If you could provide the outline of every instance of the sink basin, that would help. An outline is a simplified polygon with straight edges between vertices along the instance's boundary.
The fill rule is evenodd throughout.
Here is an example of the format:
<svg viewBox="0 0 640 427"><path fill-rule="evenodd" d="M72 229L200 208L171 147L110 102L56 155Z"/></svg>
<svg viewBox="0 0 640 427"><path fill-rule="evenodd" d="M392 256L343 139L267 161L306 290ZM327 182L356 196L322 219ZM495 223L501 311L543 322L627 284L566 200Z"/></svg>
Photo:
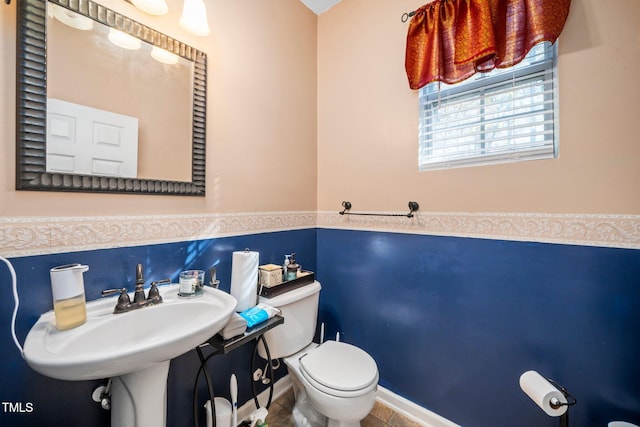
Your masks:
<svg viewBox="0 0 640 427"><path fill-rule="evenodd" d="M24 356L29 365L36 371L49 377L65 380L88 380L115 377L144 369L154 364L170 360L198 346L217 333L225 326L235 309L237 301L227 293L213 288L205 287L203 295L193 298L181 298L177 297L179 284L159 286L164 303L120 314L112 314L118 297L104 298L87 303L87 322L79 327L64 331L56 330L53 310L43 314L30 331L24 344Z"/></svg>

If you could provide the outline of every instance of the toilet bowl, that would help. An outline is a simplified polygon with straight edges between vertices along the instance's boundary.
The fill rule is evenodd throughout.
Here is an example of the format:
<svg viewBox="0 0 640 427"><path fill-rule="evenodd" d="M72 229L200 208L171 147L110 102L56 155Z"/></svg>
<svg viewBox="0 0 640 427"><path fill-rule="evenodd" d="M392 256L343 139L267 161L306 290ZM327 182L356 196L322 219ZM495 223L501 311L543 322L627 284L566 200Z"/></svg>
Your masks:
<svg viewBox="0 0 640 427"><path fill-rule="evenodd" d="M299 353L283 359L289 370L290 375L295 375L302 385L313 407L328 418L328 426L360 426L359 421L365 417L370 412L374 405L379 374L375 362L365 351L349 344L332 341L327 341L320 345L312 344Z"/></svg>
<svg viewBox="0 0 640 427"><path fill-rule="evenodd" d="M360 427L360 421L372 410L375 400L379 375L377 366L373 358L363 350L351 344L334 341L327 341L319 345L312 342L316 324L320 285L317 281L313 283L269 299L261 298L262 302L280 309L285 319L284 324L267 332L265 336L272 358L283 358L293 383L296 400L294 411L294 422L296 426L315 425L309 420L318 420L316 425L325 425L323 420L318 418L318 413L327 418L327 426L332 427ZM259 354L266 359L265 349L259 347ZM311 402L311 409L305 402Z"/></svg>

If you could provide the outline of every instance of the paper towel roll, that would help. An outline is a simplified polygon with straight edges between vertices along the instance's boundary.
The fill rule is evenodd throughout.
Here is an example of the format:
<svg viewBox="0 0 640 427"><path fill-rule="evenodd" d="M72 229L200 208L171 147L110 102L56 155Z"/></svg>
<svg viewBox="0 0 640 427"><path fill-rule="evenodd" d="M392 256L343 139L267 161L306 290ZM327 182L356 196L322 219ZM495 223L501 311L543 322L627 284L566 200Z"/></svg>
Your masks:
<svg viewBox="0 0 640 427"><path fill-rule="evenodd" d="M230 293L238 302L236 309L237 312L241 312L256 305L257 301L258 268L259 264L259 253L254 251L239 251L233 253Z"/></svg>
<svg viewBox="0 0 640 427"><path fill-rule="evenodd" d="M567 410L567 406L563 405L556 409L552 408L550 403L551 399L555 397L559 401L563 403L567 403L566 397L554 386L537 372L531 370L522 374L519 381L522 389L534 402L550 416L554 416L555 417L563 415Z"/></svg>

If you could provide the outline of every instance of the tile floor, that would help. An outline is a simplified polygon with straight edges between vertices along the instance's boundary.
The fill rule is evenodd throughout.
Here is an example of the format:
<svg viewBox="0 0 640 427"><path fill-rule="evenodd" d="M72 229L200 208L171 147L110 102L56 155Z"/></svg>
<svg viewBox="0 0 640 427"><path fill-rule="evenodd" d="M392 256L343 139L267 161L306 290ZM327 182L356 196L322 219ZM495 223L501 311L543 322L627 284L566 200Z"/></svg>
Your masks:
<svg viewBox="0 0 640 427"><path fill-rule="evenodd" d="M361 427L420 427L420 424L408 419L400 414L395 412L390 408L377 401L371 413L361 422ZM291 413L293 408L294 400L293 390L291 387L285 394L272 402L267 419L267 422L270 427L294 427Z"/></svg>

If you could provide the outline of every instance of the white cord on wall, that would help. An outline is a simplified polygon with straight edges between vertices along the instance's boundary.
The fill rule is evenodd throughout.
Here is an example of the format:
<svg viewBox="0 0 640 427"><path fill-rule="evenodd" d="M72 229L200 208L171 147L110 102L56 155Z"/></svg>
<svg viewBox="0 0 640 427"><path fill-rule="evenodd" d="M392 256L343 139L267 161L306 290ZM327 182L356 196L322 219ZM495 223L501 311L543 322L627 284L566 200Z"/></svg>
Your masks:
<svg viewBox="0 0 640 427"><path fill-rule="evenodd" d="M12 287L14 299L14 304L15 302L12 318L11 331L14 343L20 352L20 356L24 358L24 351L17 338L15 330L15 326L18 308L19 306L19 299L17 289L17 283L16 274L14 269L11 263L4 257L0 256L0 260L4 261L8 268L10 272L12 279Z"/></svg>

